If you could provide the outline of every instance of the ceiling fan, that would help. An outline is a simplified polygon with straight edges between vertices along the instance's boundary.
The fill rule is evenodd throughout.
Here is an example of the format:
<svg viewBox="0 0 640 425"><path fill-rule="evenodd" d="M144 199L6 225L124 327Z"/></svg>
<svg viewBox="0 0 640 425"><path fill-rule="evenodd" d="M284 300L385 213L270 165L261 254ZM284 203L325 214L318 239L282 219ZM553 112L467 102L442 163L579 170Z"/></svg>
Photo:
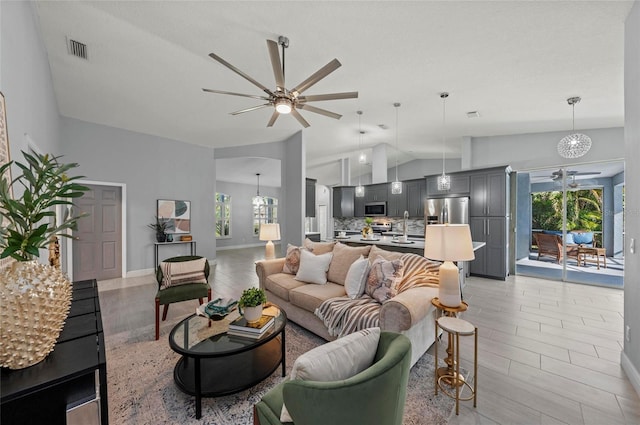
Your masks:
<svg viewBox="0 0 640 425"><path fill-rule="evenodd" d="M566 176L572 178L572 182L575 183L575 176L598 175L602 173L597 171L591 172L580 172L573 170L567 170L566 172ZM562 178L562 170L560 169L561 170L554 171L550 177L554 181L563 179Z"/></svg>
<svg viewBox="0 0 640 425"><path fill-rule="evenodd" d="M274 107L274 111L266 127L272 127L277 119L282 114L292 114L304 128L311 126L298 111L300 109L319 114L336 119L340 119L342 115L307 104L311 102L357 98L359 92L348 92L302 96L302 93L340 67L341 63L336 59L334 59L303 81L289 90L285 86L285 65L284 60L285 50L289 45L289 38L280 35L277 43L272 40L267 40L267 45L275 79L276 86L275 90L271 90L214 53L210 53L209 56L261 89L266 95L253 95L210 89L201 89L206 92L252 98L267 101L263 104L233 112L230 115L236 115L268 107ZM282 62L279 51L278 46L282 47Z"/></svg>

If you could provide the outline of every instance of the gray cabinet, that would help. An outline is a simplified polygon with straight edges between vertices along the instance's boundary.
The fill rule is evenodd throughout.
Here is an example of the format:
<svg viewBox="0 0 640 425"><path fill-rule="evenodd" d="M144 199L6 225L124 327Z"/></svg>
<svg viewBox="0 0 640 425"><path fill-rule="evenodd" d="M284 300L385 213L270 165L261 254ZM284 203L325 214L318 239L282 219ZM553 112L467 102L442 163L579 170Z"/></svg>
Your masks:
<svg viewBox="0 0 640 425"><path fill-rule="evenodd" d="M424 201L426 197L426 185L427 187L426 179L409 180L404 182L403 192L406 192L406 209L411 217L424 218Z"/></svg>
<svg viewBox="0 0 640 425"><path fill-rule="evenodd" d="M338 187L333 187L333 217L354 217L354 207L355 191L355 187L349 186L342 186Z"/></svg>
<svg viewBox="0 0 640 425"><path fill-rule="evenodd" d="M365 197L364 195L365 202L380 202L387 201L387 189L388 183L381 183L379 184L374 184L365 186Z"/></svg>
<svg viewBox="0 0 640 425"><path fill-rule="evenodd" d="M357 217L364 217L365 215L365 209L364 204L365 206L366 198L364 197L355 197L355 207L354 216ZM366 194L366 190L365 188L365 192Z"/></svg>
<svg viewBox="0 0 640 425"><path fill-rule="evenodd" d="M438 176L431 176L427 177L427 191L428 197L449 197L455 195L465 195L469 193L470 189L469 173L454 173L450 174L451 180L450 190L446 191L442 191L438 190L437 183Z"/></svg>
<svg viewBox="0 0 640 425"><path fill-rule="evenodd" d="M315 202L316 194L316 180L314 179L307 178L305 188L306 189L305 194L305 217L316 217L316 200Z"/></svg>
<svg viewBox="0 0 640 425"><path fill-rule="evenodd" d="M402 193L398 194L392 194L391 190L391 183L387 183L387 216L392 217L403 217L404 213L407 209L407 197L406 184L402 183Z"/></svg>
<svg viewBox="0 0 640 425"><path fill-rule="evenodd" d="M470 227L473 240L479 242L486 242L485 246L475 251L475 260L470 262L470 273L482 276L501 279L506 279L508 272L508 267L507 256L508 250L507 231L508 219L505 217L472 217L470 220Z"/></svg>
<svg viewBox="0 0 640 425"><path fill-rule="evenodd" d="M470 176L470 216L507 216L507 175L504 169L501 170L485 173L474 174Z"/></svg>

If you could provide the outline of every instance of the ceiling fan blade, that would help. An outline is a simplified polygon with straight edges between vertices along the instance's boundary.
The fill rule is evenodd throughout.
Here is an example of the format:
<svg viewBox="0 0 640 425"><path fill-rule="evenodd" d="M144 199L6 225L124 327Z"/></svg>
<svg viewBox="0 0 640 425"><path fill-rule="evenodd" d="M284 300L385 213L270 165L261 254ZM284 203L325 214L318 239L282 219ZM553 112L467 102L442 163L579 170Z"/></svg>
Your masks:
<svg viewBox="0 0 640 425"><path fill-rule="evenodd" d="M327 116L328 117L336 119L341 119L342 115L328 111L324 109L318 108L311 105L303 104L298 104L297 106L298 108L303 109L307 111L316 113Z"/></svg>
<svg viewBox="0 0 640 425"><path fill-rule="evenodd" d="M224 91L216 90L212 89L208 89L202 88L203 91L217 94L221 94L239 96L257 99L264 100L269 100L269 98L264 96L261 96L251 95L239 93Z"/></svg>
<svg viewBox="0 0 640 425"><path fill-rule="evenodd" d="M277 88L284 91L285 86L284 75L277 43L272 40L267 40L268 48Z"/></svg>
<svg viewBox="0 0 640 425"><path fill-rule="evenodd" d="M358 98L358 92L342 92L344 93L339 93L325 94L315 95L301 96L296 99L301 102L308 102L321 101L334 100L345 99Z"/></svg>
<svg viewBox="0 0 640 425"><path fill-rule="evenodd" d="M317 71L308 78L291 90L292 92L296 92L300 94L337 69L342 65L337 59L333 59L333 60L323 67Z"/></svg>
<svg viewBox="0 0 640 425"><path fill-rule="evenodd" d="M230 69L250 82L258 87L271 96L274 94L266 87L245 73L226 61L222 58L213 53L210 53L209 56L223 65Z"/></svg>
<svg viewBox="0 0 640 425"><path fill-rule="evenodd" d="M281 114L276 110L274 108L274 111L267 125L267 127L272 127L279 116Z"/></svg>
<svg viewBox="0 0 640 425"><path fill-rule="evenodd" d="M253 107L229 113L232 115L236 115L252 111L272 106L271 103L267 103L267 104L260 105Z"/></svg>
<svg viewBox="0 0 640 425"><path fill-rule="evenodd" d="M292 109L290 113L295 117L302 126L306 128L310 126L310 125L299 113L296 109Z"/></svg>
<svg viewBox="0 0 640 425"><path fill-rule="evenodd" d="M584 176L587 175L598 175L602 173L600 172L579 172L572 174L575 175Z"/></svg>

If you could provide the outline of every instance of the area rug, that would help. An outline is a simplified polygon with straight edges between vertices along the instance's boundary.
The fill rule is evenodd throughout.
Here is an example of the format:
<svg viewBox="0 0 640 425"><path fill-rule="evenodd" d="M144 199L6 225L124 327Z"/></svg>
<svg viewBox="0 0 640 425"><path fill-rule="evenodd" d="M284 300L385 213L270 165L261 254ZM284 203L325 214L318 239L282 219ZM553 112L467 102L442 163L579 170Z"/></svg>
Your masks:
<svg viewBox="0 0 640 425"><path fill-rule="evenodd" d="M166 332L158 341L152 340L153 328L143 329L132 332L127 332L108 337L106 343L109 420L111 424L182 424L215 425L253 425L253 407L267 391L283 380L280 367L264 381L248 390L232 395L215 398L202 398L202 419L195 419L194 397L182 393L175 385L173 379L173 369L180 356L168 346ZM454 401L441 392L435 397L433 385L434 357L426 353L411 370L408 386L403 425L419 425L426 424L445 425L454 408ZM321 344L325 341L293 323L288 323L287 328L287 373L298 356Z"/></svg>

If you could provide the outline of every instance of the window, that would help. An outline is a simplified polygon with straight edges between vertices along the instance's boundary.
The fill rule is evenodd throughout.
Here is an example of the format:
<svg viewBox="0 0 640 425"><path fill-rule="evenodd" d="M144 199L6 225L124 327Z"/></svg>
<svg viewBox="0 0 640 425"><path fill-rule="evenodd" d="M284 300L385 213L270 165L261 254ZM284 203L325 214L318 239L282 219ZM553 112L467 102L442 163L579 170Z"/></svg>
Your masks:
<svg viewBox="0 0 640 425"><path fill-rule="evenodd" d="M222 193L216 193L216 203L215 207L216 223L216 239L231 238L231 198L229 195Z"/></svg>
<svg viewBox="0 0 640 425"><path fill-rule="evenodd" d="M277 208L278 200L275 198L257 196L252 198L253 212L253 233L255 237L259 236L260 223L277 223Z"/></svg>

